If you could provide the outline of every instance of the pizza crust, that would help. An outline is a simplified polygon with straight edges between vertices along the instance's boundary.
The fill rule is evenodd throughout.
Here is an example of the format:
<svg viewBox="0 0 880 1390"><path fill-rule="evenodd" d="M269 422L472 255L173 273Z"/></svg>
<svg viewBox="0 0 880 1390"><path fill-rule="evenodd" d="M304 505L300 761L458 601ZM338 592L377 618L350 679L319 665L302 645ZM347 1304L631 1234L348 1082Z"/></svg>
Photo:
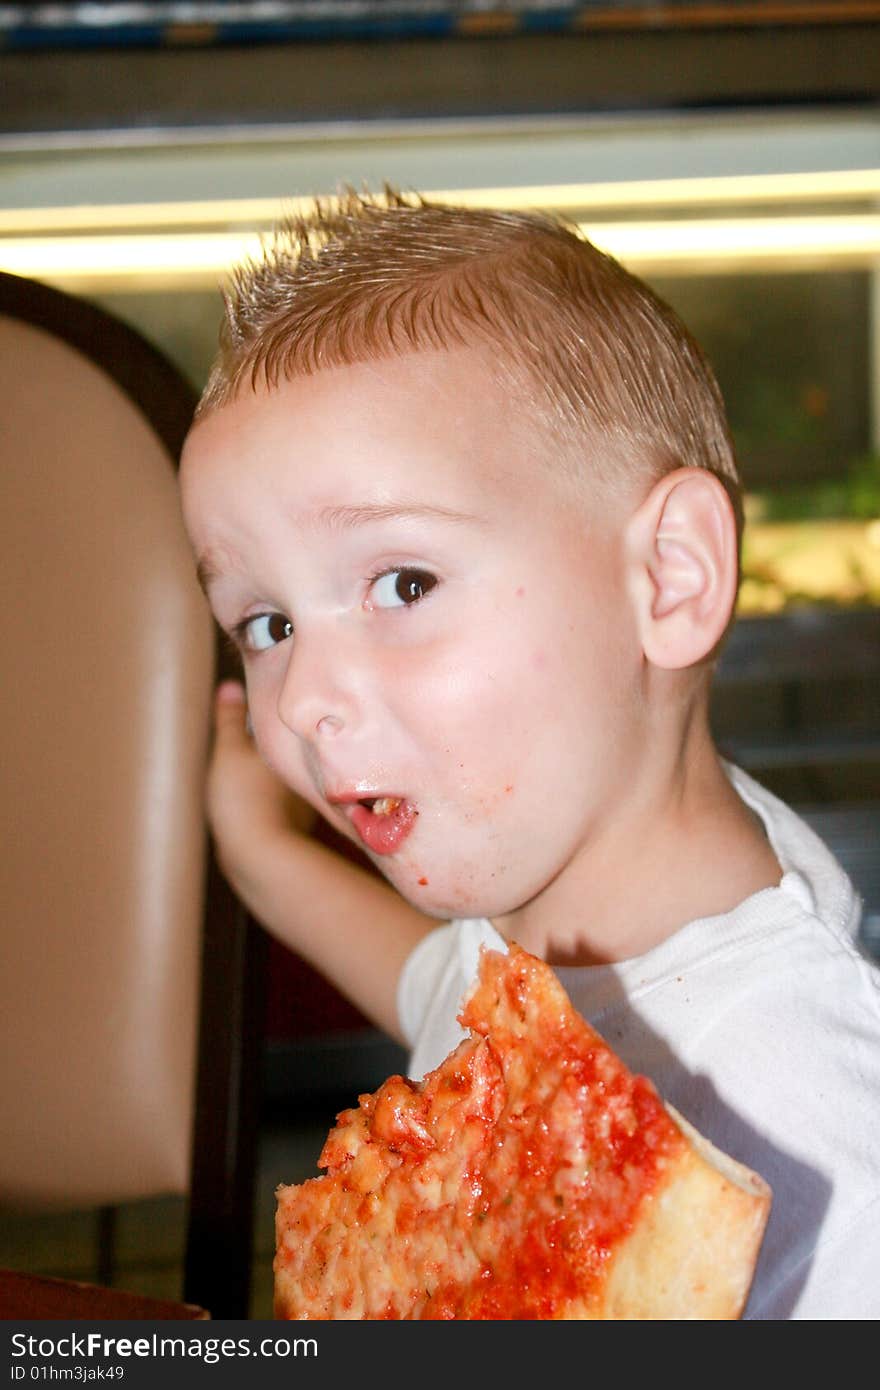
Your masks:
<svg viewBox="0 0 880 1390"><path fill-rule="evenodd" d="M771 1189L757 1174L714 1147L671 1106L666 1108L689 1143L644 1207L634 1229L616 1254L606 1286L602 1318L610 1319L730 1320L740 1317L746 1302L771 1205Z"/></svg>
<svg viewBox="0 0 880 1390"><path fill-rule="evenodd" d="M483 950L479 979L460 1016L471 1036L419 1084L397 1076L339 1116L320 1157L326 1174L296 1186L279 1187L276 1218L275 1313L287 1319L736 1319L743 1312L770 1208L771 1191L759 1176L716 1149L660 1097L647 1078L633 1076L598 1034L577 1014L551 968L514 945L505 953Z"/></svg>

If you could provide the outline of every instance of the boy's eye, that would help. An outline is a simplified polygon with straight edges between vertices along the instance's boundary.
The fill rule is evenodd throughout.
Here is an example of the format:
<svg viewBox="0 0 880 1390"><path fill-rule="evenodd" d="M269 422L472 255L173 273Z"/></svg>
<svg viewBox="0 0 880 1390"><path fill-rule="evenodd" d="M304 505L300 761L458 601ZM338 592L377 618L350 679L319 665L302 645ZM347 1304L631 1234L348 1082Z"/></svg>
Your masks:
<svg viewBox="0 0 880 1390"><path fill-rule="evenodd" d="M259 614L246 620L238 627L243 647L249 651L264 651L292 636L293 630L292 622L282 613L275 612Z"/></svg>
<svg viewBox="0 0 880 1390"><path fill-rule="evenodd" d="M424 597L438 582L435 576L425 571L416 569L401 569L390 571L377 577L371 587L371 600L377 607L386 608L412 605Z"/></svg>

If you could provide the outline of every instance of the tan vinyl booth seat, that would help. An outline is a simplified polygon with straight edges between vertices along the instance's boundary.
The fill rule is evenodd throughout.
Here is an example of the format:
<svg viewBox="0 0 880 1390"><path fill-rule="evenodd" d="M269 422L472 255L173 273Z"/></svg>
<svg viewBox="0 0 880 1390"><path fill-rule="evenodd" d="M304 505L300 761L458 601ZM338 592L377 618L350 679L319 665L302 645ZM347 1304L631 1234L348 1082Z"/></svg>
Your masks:
<svg viewBox="0 0 880 1390"><path fill-rule="evenodd" d="M96 366L41 330L0 316L0 368L7 531L3 546L7 601L2 605L2 646L9 664L0 707L7 806L13 809L3 842L4 921L0 989L5 1077L0 1098L0 1187L5 1201L83 1207L187 1189L195 1057L204 837L200 789L213 665L212 633L178 520L174 476L160 442L129 400Z"/></svg>
<svg viewBox="0 0 880 1390"><path fill-rule="evenodd" d="M3 750L2 927L0 934L0 1206L42 1210L112 1206L148 1196L189 1193L192 1175L208 845L203 814L203 785L215 671L215 635L180 521L173 454L139 401L113 377L113 351L125 356L130 374L152 350L127 329L90 310L89 336L97 345L91 356L53 330L20 316L20 289L4 276L7 303L0 293L0 447L4 482L2 644L6 668L0 711ZM34 302L76 315L77 303L38 285ZM5 313L13 290L17 310Z"/></svg>

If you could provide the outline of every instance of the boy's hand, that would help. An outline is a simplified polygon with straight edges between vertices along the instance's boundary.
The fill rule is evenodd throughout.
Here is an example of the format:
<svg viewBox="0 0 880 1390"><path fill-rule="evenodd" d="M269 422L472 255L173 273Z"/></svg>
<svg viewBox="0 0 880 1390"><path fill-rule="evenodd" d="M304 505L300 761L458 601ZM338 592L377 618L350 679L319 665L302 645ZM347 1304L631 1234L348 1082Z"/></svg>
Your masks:
<svg viewBox="0 0 880 1390"><path fill-rule="evenodd" d="M307 834L313 827L317 818L316 812L304 801L293 793L264 763L247 728L247 709L244 687L236 681L224 681L215 692L214 719L215 736L207 776L206 805L208 820L216 842L218 857L225 873L235 882L260 858L271 841L296 832Z"/></svg>

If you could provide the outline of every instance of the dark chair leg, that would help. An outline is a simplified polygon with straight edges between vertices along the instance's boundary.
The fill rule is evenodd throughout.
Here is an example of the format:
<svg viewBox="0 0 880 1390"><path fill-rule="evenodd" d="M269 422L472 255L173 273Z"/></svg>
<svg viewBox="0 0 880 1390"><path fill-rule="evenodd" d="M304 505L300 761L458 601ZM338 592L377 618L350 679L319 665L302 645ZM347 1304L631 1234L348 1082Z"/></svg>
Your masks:
<svg viewBox="0 0 880 1390"><path fill-rule="evenodd" d="M96 1281L101 1287L109 1288L113 1286L115 1274L115 1257L117 1222L117 1208L113 1206L103 1206L97 1210L96 1221Z"/></svg>
<svg viewBox="0 0 880 1390"><path fill-rule="evenodd" d="M204 1308L215 1318L245 1319L249 1316L255 1191L259 1143L266 965L269 939L232 896L211 856L208 869L207 902L192 1171L184 1270L184 1300Z"/></svg>

